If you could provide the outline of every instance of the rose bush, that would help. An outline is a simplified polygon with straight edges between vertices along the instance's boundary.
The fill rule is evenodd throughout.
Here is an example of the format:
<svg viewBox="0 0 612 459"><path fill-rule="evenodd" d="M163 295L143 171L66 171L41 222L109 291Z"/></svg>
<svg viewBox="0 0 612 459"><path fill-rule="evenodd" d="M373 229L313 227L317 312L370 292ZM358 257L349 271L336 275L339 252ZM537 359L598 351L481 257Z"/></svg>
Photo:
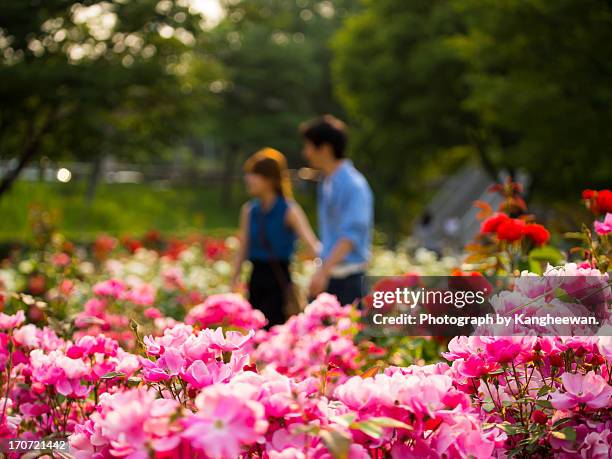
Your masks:
<svg viewBox="0 0 612 459"><path fill-rule="evenodd" d="M112 338L84 336L74 341L61 339L51 330L24 323L22 314L2 316L2 340L7 343L3 374L11 377L4 382L2 435L35 438L69 435L74 457L202 457L364 457L501 457L509 451L521 454L598 457L610 438L612 399L611 369L612 343L609 337L489 336L457 337L451 341L444 356L450 363L402 367L390 366L379 372L368 371L360 362L360 348L349 338L357 326L352 306L342 307L329 295L322 295L301 314L268 332L238 332L176 324L157 336L137 337L141 353L126 353ZM328 340L319 341L320 331Z"/></svg>
<svg viewBox="0 0 612 459"><path fill-rule="evenodd" d="M0 438L49 439L68 437L74 458L324 459L547 457L606 458L612 438L612 328L609 309L610 281L604 268L609 251L608 218L604 213L607 196L604 189L584 199L595 203L596 220L584 240L584 259L577 263L561 262L537 275L527 269L515 272L524 256L548 243L549 231L532 221L510 217L510 206L488 216L482 224L482 243L499 263L491 265L517 276L507 290L491 296L491 306L500 313L520 308L529 316L538 317L550 304L567 313L592 305L602 324L597 335L589 329L559 329L555 337L534 325L504 337L492 327L446 341L429 338L400 338L368 339L363 335L360 310L339 304L333 296L323 294L284 324L265 330L265 318L240 295L228 293L227 261L233 243L204 239L164 241L154 233L142 239L101 237L87 253L57 238L38 255L22 255L3 265L0 276ZM413 285L423 275L454 273L453 285L484 283L486 279L469 271L476 263L461 264L451 259L438 260L423 250L413 257L377 249L373 264L375 274L398 275L401 282ZM570 300L586 291L598 293L583 304ZM297 277L308 274L309 262L298 262ZM513 194L506 205L524 209L524 203Z"/></svg>

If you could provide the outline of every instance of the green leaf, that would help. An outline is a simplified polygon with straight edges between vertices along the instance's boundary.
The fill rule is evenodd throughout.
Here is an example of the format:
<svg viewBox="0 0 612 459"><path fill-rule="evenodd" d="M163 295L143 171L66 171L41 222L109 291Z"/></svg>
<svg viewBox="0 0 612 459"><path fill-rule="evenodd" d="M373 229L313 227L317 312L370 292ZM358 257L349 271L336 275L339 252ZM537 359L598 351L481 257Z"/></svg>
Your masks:
<svg viewBox="0 0 612 459"><path fill-rule="evenodd" d="M351 424L351 428L358 430L375 439L380 439L384 431L383 427L370 420L366 420Z"/></svg>
<svg viewBox="0 0 612 459"><path fill-rule="evenodd" d="M101 380L108 380L116 378L124 377L125 375L125 373L114 371L115 372L111 372L107 373L100 377Z"/></svg>
<svg viewBox="0 0 612 459"><path fill-rule="evenodd" d="M539 398L540 397L543 396L549 393L554 391L554 388L550 386L546 385L544 385L539 389L537 394Z"/></svg>
<svg viewBox="0 0 612 459"><path fill-rule="evenodd" d="M572 297L564 290L558 287L554 289L554 294L555 298L561 301L568 303L572 303L576 301L573 297Z"/></svg>
<svg viewBox="0 0 612 459"><path fill-rule="evenodd" d="M562 425L567 423L571 421L571 418L564 418L557 421L552 425L553 429L556 429Z"/></svg>
<svg viewBox="0 0 612 459"><path fill-rule="evenodd" d="M537 400L536 403L539 406L543 408L547 408L551 409L553 408L551 402L548 400Z"/></svg>
<svg viewBox="0 0 612 459"><path fill-rule="evenodd" d="M557 265L563 260L562 254L556 248L549 246L543 246L541 247L535 248L528 254L529 266L529 270L534 273L541 275L546 264Z"/></svg>
<svg viewBox="0 0 612 459"><path fill-rule="evenodd" d="M376 439L381 438L384 432L384 428L395 428L408 430L412 430L412 426L398 420L386 417L373 417L366 420L352 423L349 427L352 429L358 430Z"/></svg>
<svg viewBox="0 0 612 459"><path fill-rule="evenodd" d="M519 429L514 425L513 425L508 422L503 422L505 423L498 424L496 425L500 428L506 433L509 435L515 435L519 433Z"/></svg>
<svg viewBox="0 0 612 459"><path fill-rule="evenodd" d="M320 426L315 424L310 424L308 425L300 425L293 427L291 427L291 433L296 434L307 434L315 436L319 435L321 431L322 430Z"/></svg>
<svg viewBox="0 0 612 459"><path fill-rule="evenodd" d="M346 414L341 416L337 416L333 418L333 422L334 422L344 427L349 427L354 423L357 416L356 413L348 413Z"/></svg>
<svg viewBox="0 0 612 459"><path fill-rule="evenodd" d="M570 427L565 427L565 428L559 431L552 431L551 434L554 437L561 440L574 441L576 440L576 430Z"/></svg>
<svg viewBox="0 0 612 459"><path fill-rule="evenodd" d="M401 421L392 418L386 417L375 417L368 420L372 421L379 425L383 427L395 428L399 428L409 430L413 430L412 426L409 425Z"/></svg>
<svg viewBox="0 0 612 459"><path fill-rule="evenodd" d="M578 232L566 232L565 234L564 232L564 237L570 239L575 239L583 241L587 241L588 239L584 233Z"/></svg>
<svg viewBox="0 0 612 459"><path fill-rule="evenodd" d="M351 441L350 437L344 434L334 430L322 430L320 434L321 439L328 450L334 459L347 459L348 457Z"/></svg>
<svg viewBox="0 0 612 459"><path fill-rule="evenodd" d="M487 402L483 404L482 407L486 412L490 412L494 410L495 410L496 407L494 403L492 402Z"/></svg>

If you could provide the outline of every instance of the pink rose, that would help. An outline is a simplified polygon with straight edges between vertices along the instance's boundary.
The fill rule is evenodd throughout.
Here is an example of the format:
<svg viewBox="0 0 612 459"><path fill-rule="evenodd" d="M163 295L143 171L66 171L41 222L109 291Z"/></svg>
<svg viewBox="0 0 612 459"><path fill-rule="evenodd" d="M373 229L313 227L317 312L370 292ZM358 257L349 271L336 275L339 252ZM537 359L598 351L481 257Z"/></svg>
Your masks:
<svg viewBox="0 0 612 459"><path fill-rule="evenodd" d="M612 387L600 376L591 371L585 375L580 374L564 373L561 377L566 393L556 392L551 395L551 402L554 408L564 410L573 408L580 404L584 404L588 407L594 409L598 409L612 406Z"/></svg>
<svg viewBox="0 0 612 459"><path fill-rule="evenodd" d="M594 227L597 234L602 235L606 235L612 232L612 213L607 213L603 222L595 221L594 223Z"/></svg>
<svg viewBox="0 0 612 459"><path fill-rule="evenodd" d="M23 310L19 310L13 315L8 315L4 313L0 313L0 330L8 330L16 328L23 324L25 320L25 316Z"/></svg>

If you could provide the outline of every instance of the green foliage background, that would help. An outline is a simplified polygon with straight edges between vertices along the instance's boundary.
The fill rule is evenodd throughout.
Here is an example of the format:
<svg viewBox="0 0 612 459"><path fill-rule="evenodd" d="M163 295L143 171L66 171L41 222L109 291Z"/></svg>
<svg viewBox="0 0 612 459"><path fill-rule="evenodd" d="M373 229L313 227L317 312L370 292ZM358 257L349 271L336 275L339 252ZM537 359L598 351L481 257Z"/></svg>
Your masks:
<svg viewBox="0 0 612 459"><path fill-rule="evenodd" d="M612 3L600 0L503 0L414 0L398 2L393 0L364 0L364 10L347 20L335 38L334 82L341 100L354 122L354 155L371 171L379 192L379 206L391 222L397 223L407 197L418 195L432 177L456 168L458 163L477 161L495 178L503 169L513 175L521 169L530 175L532 197L549 205L565 201L578 202L580 191L585 188L604 188L612 182L612 40Z"/></svg>
<svg viewBox="0 0 612 459"><path fill-rule="evenodd" d="M532 179L530 198L571 215L581 189L610 187L612 172L612 3L600 0L222 0L226 14L214 28L205 25L186 0L39 1L27 2L0 0L0 159L34 164L44 156L56 162L69 159L96 164L102 156L145 164L170 164L179 160L198 168L201 140L213 141L226 183L218 198L232 222L243 195L235 191L242 161L261 146L273 146L288 154L292 167L303 165L297 127L302 120L328 112L347 119L351 128L350 155L371 181L377 196L377 220L382 227L393 232L407 232L428 197L436 191L441 178L467 164L481 165L494 178L501 172L527 171ZM21 188L6 175L0 178L0 198L6 214L23 221L27 211ZM83 6L113 13L117 20L106 35L76 15ZM93 197L98 192L107 193L93 167L89 185L76 186L75 193L89 195L85 208L103 205ZM0 232L12 232L6 218L0 220ZM183 217L169 218L179 230L185 225ZM75 57L75 46L89 51ZM117 185L116 194L127 192Z"/></svg>

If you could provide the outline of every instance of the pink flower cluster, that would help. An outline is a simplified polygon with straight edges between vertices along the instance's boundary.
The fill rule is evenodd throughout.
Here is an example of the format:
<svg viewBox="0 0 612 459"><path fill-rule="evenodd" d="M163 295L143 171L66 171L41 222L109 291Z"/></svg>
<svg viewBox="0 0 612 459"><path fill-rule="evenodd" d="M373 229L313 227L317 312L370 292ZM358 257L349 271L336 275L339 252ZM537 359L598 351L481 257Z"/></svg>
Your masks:
<svg viewBox="0 0 612 459"><path fill-rule="evenodd" d="M606 437L612 424L612 383L610 371L611 351L609 337L543 337L531 336L511 337L455 337L449 344L449 352L443 356L452 362L450 373L457 388L473 396L477 407L479 405L486 422L502 426L510 436L505 446L508 450L519 447L521 441L530 436L539 441L534 444L534 450L547 455L553 454L568 458L573 454L581 454L585 457L595 457L586 452L592 448L593 437L586 438L591 433L603 433ZM585 424L589 426L588 432L580 427Z"/></svg>
<svg viewBox="0 0 612 459"><path fill-rule="evenodd" d="M188 313L185 319L185 323L192 325L197 325L201 328L207 328L219 326L232 327L247 330L251 329L256 330L263 328L266 323L266 319L262 312L253 308L242 296L235 294L221 294L210 296L202 303L193 307Z"/></svg>
<svg viewBox="0 0 612 459"><path fill-rule="evenodd" d="M322 395L317 379L308 378L300 382L267 368L261 374L251 371L237 372L227 383L215 383L200 390L194 399L183 405L171 398L158 398L159 392L142 388L114 394L105 394L96 412L85 422L76 428L70 440L77 458L146 457L147 451L154 450L158 457L180 457L187 449L193 457L230 459L252 457L320 459L332 457L326 438L340 438L346 441L346 457L357 459L370 458L373 451L386 452L390 457L401 458L419 455L426 457L466 457L489 458L496 446L502 446L507 436L498 428L483 430L476 408L472 407L469 396L454 387L448 366L442 365L421 368L392 368L373 378L354 377L336 388L331 396Z"/></svg>
<svg viewBox="0 0 612 459"><path fill-rule="evenodd" d="M189 396L181 392L183 387L195 389L200 389L215 383L225 383L245 366L249 364L249 356L242 350L255 334L252 330L246 335L233 331L224 332L220 327L215 330L205 329L195 333L190 325L179 324L172 328L166 329L162 337L154 337L148 336L144 338L144 342L148 358L141 358L142 370L142 378L149 383L164 383L179 398L185 399ZM226 364L223 359L224 352L231 354ZM172 387L177 382L182 383L180 388Z"/></svg>
<svg viewBox="0 0 612 459"><path fill-rule="evenodd" d="M196 414L186 417L183 423L185 429L182 436L190 441L193 448L197 450L203 450L208 457L231 458L240 457L243 447L256 444L259 440L263 443L268 426L263 405L247 395L253 395L238 392L237 389L255 390L250 386L239 387L226 385L215 385L202 390L195 399Z"/></svg>
<svg viewBox="0 0 612 459"><path fill-rule="evenodd" d="M87 421L77 427L70 440L77 458L110 458L115 457L146 458L151 450L156 451L156 457L181 458L187 454L191 457L231 459L242 457L261 457L250 455L276 449L273 445L266 446L274 431L283 430L278 422L293 422L292 417L299 420L301 416L299 399L305 400L304 389L286 377L267 370L263 376L249 370L237 374L228 382L211 384L197 393L194 398L183 404L172 398L159 398L159 391L143 388L103 395L97 410Z"/></svg>
<svg viewBox="0 0 612 459"><path fill-rule="evenodd" d="M97 283L93 286L92 290L95 295L101 297L106 297L118 300L128 301L134 304L145 306L149 306L153 304L155 300L155 289L149 284L140 282L134 285L129 286L124 282L118 279L111 279Z"/></svg>
<svg viewBox="0 0 612 459"><path fill-rule="evenodd" d="M0 433L12 436L35 439L54 434L66 435L94 409L95 400L98 395L115 390L140 368L138 358L120 348L117 342L103 335L82 337L73 342L64 340L48 327L39 328L32 324L27 324L0 334L2 344L2 372L0 378L0 387L3 401L0 405ZM21 322L20 313L11 316L11 324L16 325Z"/></svg>
<svg viewBox="0 0 612 459"><path fill-rule="evenodd" d="M537 322L527 325L514 322L511 329L505 326L487 325L477 328L476 335L528 335L586 336L596 334L610 324L610 316L609 305L612 300L612 289L609 284L609 277L607 273L603 274L587 265L579 265L575 263L569 263L560 268L548 267L542 277L523 272L521 276L514 279L510 290L504 290L490 298L491 307L501 316L512 317L516 314L521 314L527 317L582 317L595 316L599 322L599 326L586 325L579 323L541 325Z"/></svg>
<svg viewBox="0 0 612 459"><path fill-rule="evenodd" d="M355 309L349 306L342 307L334 296L322 293L317 299L306 307L303 313L291 317L285 324L273 327L269 332L260 332L256 337L258 344L254 354L255 359L271 367L284 374L302 377L319 375L330 366L338 373L345 375L352 373L359 367L359 351L354 339L359 329L355 320Z"/></svg>
<svg viewBox="0 0 612 459"><path fill-rule="evenodd" d="M4 369L6 367L9 357L8 344L11 336L7 333L11 333L15 328L20 326L25 320L24 312L21 310L13 315L8 315L4 313L0 313L0 368Z"/></svg>
<svg viewBox="0 0 612 459"><path fill-rule="evenodd" d="M417 457L458 457L491 458L495 448L503 446L506 436L500 429L483 430L478 411L472 407L470 397L456 388L449 368L445 363L423 367L387 368L384 373L371 378L354 377L335 389L336 397L351 411L357 414L353 429L371 420L382 418L398 420L406 424L406 428L388 428L377 438L360 431L353 432L353 439L370 448L381 448L390 451L392 458Z"/></svg>
<svg viewBox="0 0 612 459"><path fill-rule="evenodd" d="M133 345L133 336L128 327L129 321L127 311L132 310L143 312L143 308L149 307L154 304L156 291L149 283L140 282L129 285L121 280L112 278L95 284L92 289L93 297L86 301L81 312L75 316L75 325L81 330L76 336L105 334L128 346Z"/></svg>
<svg viewBox="0 0 612 459"><path fill-rule="evenodd" d="M181 442L177 431L171 428L170 419L177 412L179 404L173 399L158 398L154 390L140 388L121 392L103 394L95 412L81 424L76 426L70 438L70 443L77 459L124 457L132 459L148 459L150 449L163 452L174 449Z"/></svg>
<svg viewBox="0 0 612 459"><path fill-rule="evenodd" d="M58 393L67 397L78 398L85 398L103 376L110 373L117 372L129 377L141 366L135 356L122 350L115 341L101 335L97 337L85 336L77 340L75 344L67 343L66 349L57 349L47 353L40 349L35 349L30 352L30 364L32 381L41 385L54 387Z"/></svg>
<svg viewBox="0 0 612 459"><path fill-rule="evenodd" d="M520 330L520 336L495 336L495 330L480 329L484 336L455 337L443 355L449 363L407 367L389 366L383 370L368 368L368 357L357 343L359 311L341 306L335 298L323 293L301 313L269 331L261 329L264 322L245 300L235 295L213 296L190 312L184 323L177 321L161 331L133 332L134 350L129 352L99 324L96 334L78 333L66 340L51 329L24 323L24 313L0 316L0 436L37 439L52 435L69 436L75 458L174 459L267 459L478 458L517 456L607 458L612 437L612 328L601 327L601 336L546 336L536 327ZM490 303L503 314L520 307L526 315L539 315L547 304L571 314L578 308L608 304L611 297L608 277L585 265L568 264L561 268L548 268L543 278L525 274L515 280L513 290L493 296ZM108 307L118 304L142 309L125 295L133 289L116 280L95 285L93 298L86 303L86 315L109 322ZM579 305L566 300L596 291ZM223 313L233 318L214 329Z"/></svg>

